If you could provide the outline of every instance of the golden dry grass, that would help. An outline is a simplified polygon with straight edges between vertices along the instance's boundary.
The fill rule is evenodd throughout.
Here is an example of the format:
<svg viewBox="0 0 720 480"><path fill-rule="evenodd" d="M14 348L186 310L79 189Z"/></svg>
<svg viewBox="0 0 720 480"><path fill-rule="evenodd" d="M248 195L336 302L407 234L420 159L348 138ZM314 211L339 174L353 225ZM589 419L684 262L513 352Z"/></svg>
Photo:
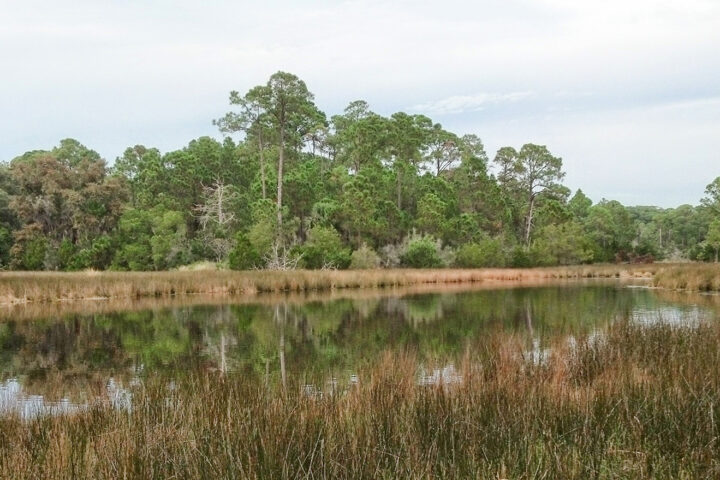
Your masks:
<svg viewBox="0 0 720 480"><path fill-rule="evenodd" d="M701 291L720 291L720 264L687 264L685 265L676 265L664 266L658 269L652 283L659 287L671 289Z"/></svg>
<svg viewBox="0 0 720 480"><path fill-rule="evenodd" d="M95 299L123 299L164 298L189 295L233 296L266 293L326 291L346 289L401 287L417 285L438 285L542 281L556 279L599 278L650 278L659 267L655 265L592 265L585 266L526 269L505 269L369 270L339 271L260 271L238 272L229 271L117 272L88 272L68 273L46 272L6 272L0 274L0 304L37 303Z"/></svg>

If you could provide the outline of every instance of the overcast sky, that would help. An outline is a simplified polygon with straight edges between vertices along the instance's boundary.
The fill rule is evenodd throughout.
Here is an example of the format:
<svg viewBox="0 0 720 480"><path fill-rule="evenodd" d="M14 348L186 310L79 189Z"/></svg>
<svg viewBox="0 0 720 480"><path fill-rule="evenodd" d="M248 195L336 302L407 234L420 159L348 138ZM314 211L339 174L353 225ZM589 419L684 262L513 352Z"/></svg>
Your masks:
<svg viewBox="0 0 720 480"><path fill-rule="evenodd" d="M720 174L720 0L645 0L337 1L264 1L110 0L0 1L0 159L7 161L27 150L52 148L61 138L74 137L112 162L128 146L139 144L173 150L204 134L221 138L210 122L227 111L229 90L244 92L281 69L303 78L328 116L340 112L352 100L365 99L377 113L388 115L398 110L425 114L456 133L476 133L482 138L491 157L499 147L530 142L547 145L552 153L563 158L569 188L582 188L593 200L616 199L626 204L654 204L666 207L698 202L706 185Z"/></svg>

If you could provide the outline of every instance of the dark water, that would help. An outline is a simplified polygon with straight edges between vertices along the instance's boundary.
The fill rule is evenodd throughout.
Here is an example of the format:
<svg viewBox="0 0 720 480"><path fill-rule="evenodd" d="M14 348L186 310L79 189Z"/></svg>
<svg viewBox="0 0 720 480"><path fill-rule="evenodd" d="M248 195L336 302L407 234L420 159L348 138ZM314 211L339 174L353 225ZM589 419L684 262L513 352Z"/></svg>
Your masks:
<svg viewBox="0 0 720 480"><path fill-rule="evenodd" d="M46 412L71 412L101 399L119 407L130 405L130 388L152 375L178 376L193 370L232 371L280 382L284 378L307 379L307 390L321 390L340 382L353 382L358 368L373 361L386 350L410 350L435 367L419 372L419 382L452 381L456 375L453 362L471 344L498 332L515 334L526 342L528 359L539 362L556 339L599 334L612 322L620 320L651 324L659 321L688 326L715 316L715 299L668 294L662 291L611 284L590 284L391 296L378 292L377 297L293 303L282 300L261 304L181 307L105 314L52 316L30 320L7 320L0 323L0 413L19 412L24 418Z"/></svg>

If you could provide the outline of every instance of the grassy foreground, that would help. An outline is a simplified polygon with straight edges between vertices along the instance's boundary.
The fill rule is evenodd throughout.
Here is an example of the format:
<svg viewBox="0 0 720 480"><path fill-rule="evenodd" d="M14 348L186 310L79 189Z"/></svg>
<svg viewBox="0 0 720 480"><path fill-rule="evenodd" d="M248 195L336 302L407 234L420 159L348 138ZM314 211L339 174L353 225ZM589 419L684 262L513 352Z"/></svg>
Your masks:
<svg viewBox="0 0 720 480"><path fill-rule="evenodd" d="M642 327L623 322L610 328L606 336L581 339L574 346L559 340L546 362L531 362L526 353L527 339L497 332L468 347L458 366L461 382L420 387L417 382L418 360L412 352L389 352L377 363L359 372L359 384L320 396L306 394L302 383L290 381L286 389L254 375L199 373L175 380L177 387L168 390L168 379L150 379L135 390L132 410L117 410L101 405L78 415L27 420L0 417L0 478L514 478L608 479L613 478L693 479L720 477L720 378L716 373L720 354L720 326L713 323L690 327L655 326Z"/></svg>
<svg viewBox="0 0 720 480"><path fill-rule="evenodd" d="M45 272L9 272L0 274L0 304L36 302L50 302L86 299L134 299L151 297L156 298L197 294L216 295L250 295L262 292L300 292L358 288L394 287L429 284L534 281L546 279L556 279L634 276L649 277L658 269L658 265L590 265L585 266L525 269L483 269L391 270L337 271L330 270L262 271L235 272L231 271L191 271L129 273L111 272L89 272L67 273Z"/></svg>

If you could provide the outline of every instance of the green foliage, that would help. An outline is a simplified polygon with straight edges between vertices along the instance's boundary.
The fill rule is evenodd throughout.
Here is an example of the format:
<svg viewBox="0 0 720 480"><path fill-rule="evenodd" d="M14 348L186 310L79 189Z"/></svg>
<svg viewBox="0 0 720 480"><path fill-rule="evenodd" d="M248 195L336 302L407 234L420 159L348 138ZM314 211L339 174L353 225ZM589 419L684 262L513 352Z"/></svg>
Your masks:
<svg viewBox="0 0 720 480"><path fill-rule="evenodd" d="M575 222L567 222L560 225L547 225L541 230L530 251L532 264L541 265L569 265L587 263L593 260L593 255L590 239L586 238L580 224Z"/></svg>
<svg viewBox="0 0 720 480"><path fill-rule="evenodd" d="M705 190L705 197L701 201L703 205L709 209L716 215L720 215L720 177L716 177L710 184L708 184Z"/></svg>
<svg viewBox="0 0 720 480"><path fill-rule="evenodd" d="M592 200L585 195L581 189L578 189L572 198L568 202L568 209L576 219L583 219L587 217L589 210L592 205Z"/></svg>
<svg viewBox="0 0 720 480"><path fill-rule="evenodd" d="M163 270L173 268L185 264L190 263L190 258L186 233L186 226L184 217L180 212L171 210L165 211L161 208L157 208L153 210L153 218L151 222L152 235L150 238L150 243L151 255L153 266L156 270Z"/></svg>
<svg viewBox="0 0 720 480"><path fill-rule="evenodd" d="M401 257L401 265L406 267L417 268L436 268L444 266L442 260L438 252L437 243L431 236L425 236L411 240L408 244L406 250Z"/></svg>
<svg viewBox="0 0 720 480"><path fill-rule="evenodd" d="M228 258L228 264L231 269L236 270L248 270L262 267L262 258L250 241L247 235L243 233L238 233L235 238L235 245L231 251Z"/></svg>
<svg viewBox="0 0 720 480"><path fill-rule="evenodd" d="M716 219L711 222L709 228L708 233L706 237L705 242L714 252L714 262L717 264L720 250L720 219Z"/></svg>
<svg viewBox="0 0 720 480"><path fill-rule="evenodd" d="M80 249L74 256L66 268L69 270L80 270L89 269L102 270L106 269L111 265L115 251L115 246L110 236L104 235L93 240L90 246Z"/></svg>
<svg viewBox="0 0 720 480"><path fill-rule="evenodd" d="M72 242L66 239L61 242L56 254L58 267L61 270L73 270L72 266L76 253L76 249Z"/></svg>
<svg viewBox="0 0 720 480"><path fill-rule="evenodd" d="M0 226L0 269L5 268L9 265L10 259L10 250L13 244L12 234L8 228L4 226Z"/></svg>
<svg viewBox="0 0 720 480"><path fill-rule="evenodd" d="M278 227L275 218L274 207L270 200L259 200L252 207L253 212L252 216L254 222L249 229L248 234L248 239L252 246L262 258L268 255L277 236Z"/></svg>
<svg viewBox="0 0 720 480"><path fill-rule="evenodd" d="M427 117L398 112L386 117L373 112L365 101L355 101L328 123L305 83L293 74L278 71L265 82L244 93L230 92L232 111L214 122L224 134L240 136L220 142L206 135L192 140L183 148L166 153L140 144L126 149L110 170L98 153L69 138L50 150L30 151L0 166L0 268L81 270L88 269L154 270L175 268L193 262L233 263L236 268L254 268L263 263L278 269L277 260L293 246L307 268L375 266L378 251L384 266L527 266L590 262L630 261L640 256L672 260L714 260L715 250L710 226L720 213L720 176L708 185L701 206L682 205L672 210L643 206L627 207L616 201L602 200L595 205L580 189L571 197L563 182L562 160L544 146L527 143L518 150L508 146L498 149L491 170L482 141L477 135L458 136ZM417 237L414 229L430 237Z"/></svg>
<svg viewBox="0 0 720 480"><path fill-rule="evenodd" d="M504 267L506 262L505 255L502 243L499 238L487 238L478 242L465 244L460 247L457 252L456 265L465 268L498 267Z"/></svg>
<svg viewBox="0 0 720 480"><path fill-rule="evenodd" d="M350 248L344 247L339 234L334 228L330 227L317 226L309 230L307 242L299 249L301 256L301 266L311 269L330 268L346 269L350 264Z"/></svg>
<svg viewBox="0 0 720 480"><path fill-rule="evenodd" d="M11 258L11 268L19 270L41 270L46 268L46 259L48 252L48 240L36 229L27 229L21 231L16 235L14 244L10 252Z"/></svg>
<svg viewBox="0 0 720 480"><path fill-rule="evenodd" d="M139 271L152 269L152 248L150 244L152 219L150 211L131 208L125 211L119 221L118 228L118 242L120 246L115 255L112 264L114 269Z"/></svg>
<svg viewBox="0 0 720 480"><path fill-rule="evenodd" d="M447 225L447 212L448 208L446 203L433 193L428 193L419 200L418 205L418 210L416 223L419 230L425 233L435 236L439 238L443 238Z"/></svg>
<svg viewBox="0 0 720 480"><path fill-rule="evenodd" d="M374 269L379 267L381 263L381 260L378 254L370 247L364 243L358 249L352 252L349 269Z"/></svg>
<svg viewBox="0 0 720 480"><path fill-rule="evenodd" d="M510 262L509 266L516 268L529 268L535 266L535 262L530 253L527 249L520 245L516 245L511 251L510 256Z"/></svg>
<svg viewBox="0 0 720 480"><path fill-rule="evenodd" d="M626 208L617 201L603 200L590 208L585 224L590 236L594 242L594 253L593 258L597 261L609 262L614 260L617 256L632 250L632 242L636 235L635 226Z"/></svg>

